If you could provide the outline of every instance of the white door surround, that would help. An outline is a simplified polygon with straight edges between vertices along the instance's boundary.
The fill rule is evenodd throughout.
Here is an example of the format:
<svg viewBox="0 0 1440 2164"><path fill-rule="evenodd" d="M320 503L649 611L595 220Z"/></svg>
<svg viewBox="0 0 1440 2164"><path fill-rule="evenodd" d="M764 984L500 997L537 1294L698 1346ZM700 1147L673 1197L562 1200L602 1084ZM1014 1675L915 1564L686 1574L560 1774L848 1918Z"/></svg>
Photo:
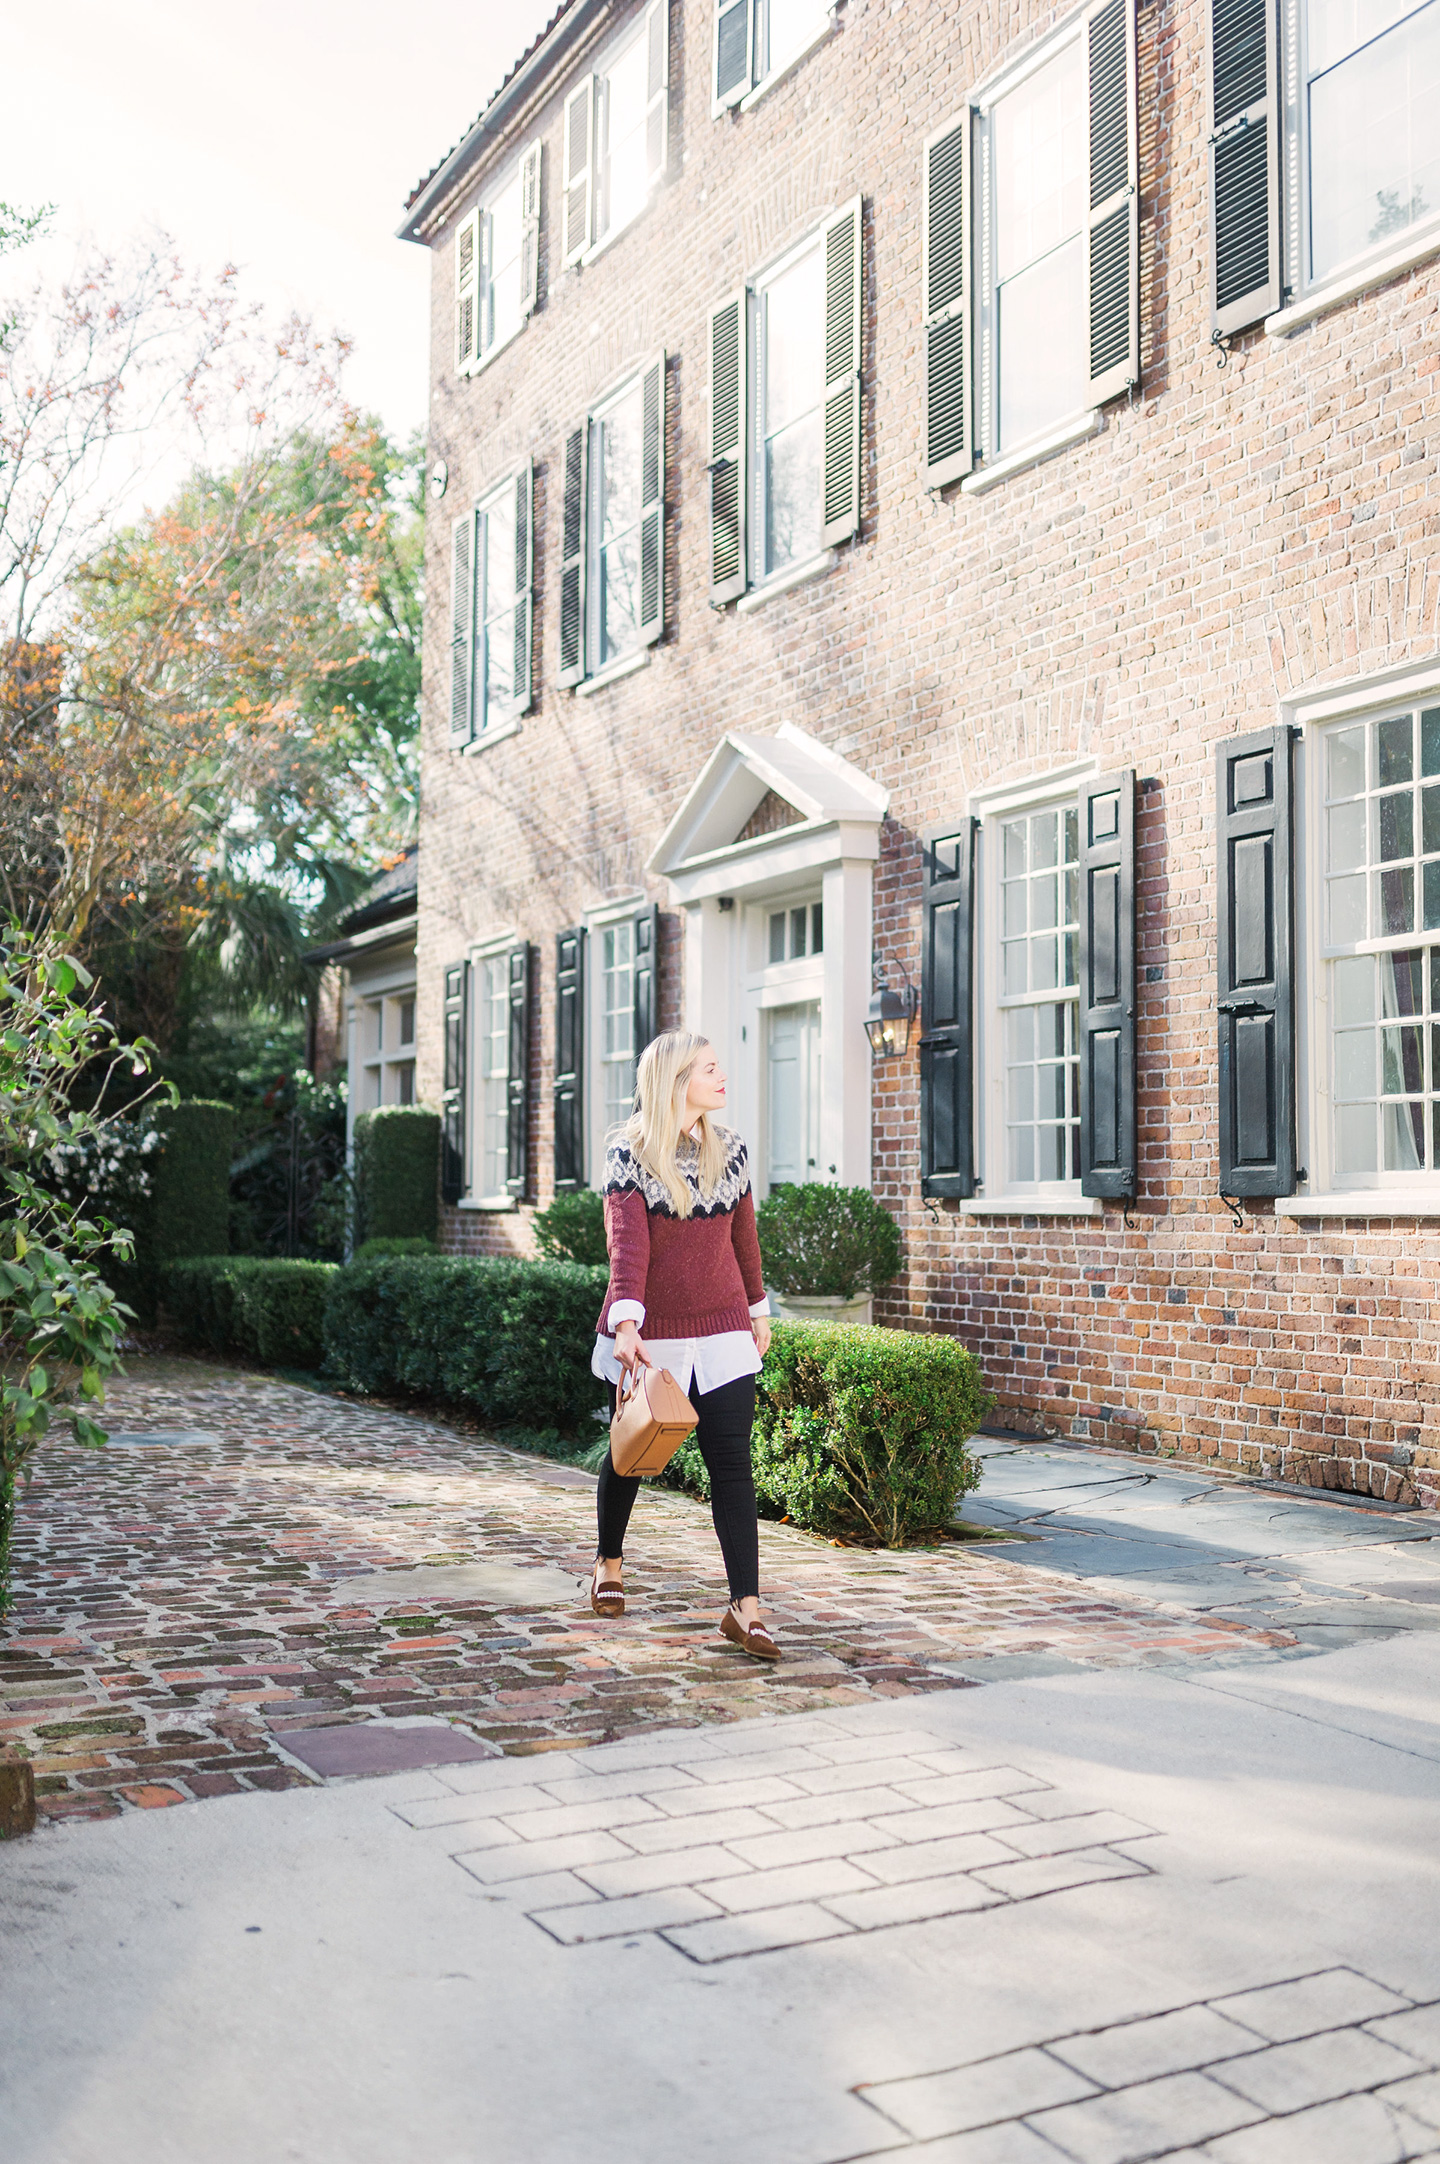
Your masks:
<svg viewBox="0 0 1440 2164"><path fill-rule="evenodd" d="M872 880L889 792L829 748L788 722L773 737L727 732L680 806L647 866L667 879L685 922L684 1022L716 1043L731 1078L730 1119L749 1142L757 1171L768 1161L767 1012L818 1001L820 1090L817 1176L869 1187L871 1180L871 1054L863 1028L871 994ZM822 952L769 963L769 914L818 901L823 911ZM794 822L739 840L761 804L771 793L795 810Z"/></svg>

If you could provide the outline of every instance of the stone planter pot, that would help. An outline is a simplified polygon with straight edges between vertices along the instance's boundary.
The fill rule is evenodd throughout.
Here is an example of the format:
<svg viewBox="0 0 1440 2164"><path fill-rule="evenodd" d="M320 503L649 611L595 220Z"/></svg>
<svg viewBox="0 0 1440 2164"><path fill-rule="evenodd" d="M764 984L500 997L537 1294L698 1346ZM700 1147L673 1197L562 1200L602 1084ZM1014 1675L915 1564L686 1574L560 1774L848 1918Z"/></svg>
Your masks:
<svg viewBox="0 0 1440 2164"><path fill-rule="evenodd" d="M778 1319L800 1322L817 1321L862 1325L871 1323L872 1302L870 1295L860 1295L847 1299L837 1295L790 1295L774 1292L770 1295L773 1311Z"/></svg>

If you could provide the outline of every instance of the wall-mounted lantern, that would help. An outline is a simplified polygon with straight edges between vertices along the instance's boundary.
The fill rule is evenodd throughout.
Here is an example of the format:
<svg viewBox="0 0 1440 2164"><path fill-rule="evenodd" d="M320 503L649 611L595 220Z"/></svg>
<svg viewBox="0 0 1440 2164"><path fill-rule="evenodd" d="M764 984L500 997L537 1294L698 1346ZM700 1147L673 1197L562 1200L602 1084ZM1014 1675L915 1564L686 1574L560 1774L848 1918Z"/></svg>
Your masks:
<svg viewBox="0 0 1440 2164"><path fill-rule="evenodd" d="M891 989L887 984L883 965L877 957L873 965L873 990L865 1025L873 1056L878 1058L903 1057L908 1049L911 1027L917 1007L916 993L902 962L900 966L905 979L904 992Z"/></svg>

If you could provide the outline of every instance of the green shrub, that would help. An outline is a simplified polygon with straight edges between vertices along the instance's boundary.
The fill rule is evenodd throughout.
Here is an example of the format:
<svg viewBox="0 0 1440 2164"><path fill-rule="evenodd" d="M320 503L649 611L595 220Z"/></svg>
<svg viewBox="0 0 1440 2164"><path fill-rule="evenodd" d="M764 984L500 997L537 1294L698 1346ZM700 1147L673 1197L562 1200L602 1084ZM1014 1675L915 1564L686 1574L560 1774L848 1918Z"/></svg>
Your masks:
<svg viewBox="0 0 1440 2164"><path fill-rule="evenodd" d="M812 1531L890 1548L939 1536L951 1522L958 1499L979 1484L980 1468L965 1446L993 1402L974 1356L952 1337L836 1325L778 1323L760 1375L753 1449L757 1493L773 1510Z"/></svg>
<svg viewBox="0 0 1440 2164"><path fill-rule="evenodd" d="M607 1281L607 1271L564 1262L416 1255L356 1259L332 1278L325 1316L326 1367L339 1380L364 1394L416 1394L471 1407L488 1426L557 1430L590 1440L592 1411L603 1403L603 1387L590 1372L596 1321Z"/></svg>
<svg viewBox="0 0 1440 2164"><path fill-rule="evenodd" d="M324 1354L323 1327L326 1297L338 1265L290 1259L218 1256L185 1259L168 1264L161 1273L162 1298L172 1321L187 1341L268 1366L319 1368Z"/></svg>
<svg viewBox="0 0 1440 2164"><path fill-rule="evenodd" d="M551 1259L569 1261L588 1266L605 1266L608 1260L602 1195L591 1188L558 1193L549 1205L535 1216L533 1223L536 1239L543 1255Z"/></svg>
<svg viewBox="0 0 1440 2164"><path fill-rule="evenodd" d="M441 1123L438 1113L421 1105L383 1107L360 1114L354 1127L354 1170L356 1193L356 1235L361 1244L373 1238L435 1238L438 1222L438 1163Z"/></svg>
<svg viewBox="0 0 1440 2164"><path fill-rule="evenodd" d="M219 1101L193 1100L157 1108L156 1120L164 1141L156 1166L141 1260L157 1268L182 1257L224 1255L229 1246L229 1183L236 1117L232 1107Z"/></svg>
<svg viewBox="0 0 1440 2164"><path fill-rule="evenodd" d="M865 1187L843 1188L819 1182L778 1184L757 1208L756 1219L766 1283L783 1294L837 1296L846 1299L882 1288L898 1275L902 1261L900 1234L894 1220Z"/></svg>
<svg viewBox="0 0 1440 2164"><path fill-rule="evenodd" d="M376 1237L365 1240L356 1250L352 1259L357 1261L413 1254L437 1254L441 1251L433 1239L418 1237Z"/></svg>

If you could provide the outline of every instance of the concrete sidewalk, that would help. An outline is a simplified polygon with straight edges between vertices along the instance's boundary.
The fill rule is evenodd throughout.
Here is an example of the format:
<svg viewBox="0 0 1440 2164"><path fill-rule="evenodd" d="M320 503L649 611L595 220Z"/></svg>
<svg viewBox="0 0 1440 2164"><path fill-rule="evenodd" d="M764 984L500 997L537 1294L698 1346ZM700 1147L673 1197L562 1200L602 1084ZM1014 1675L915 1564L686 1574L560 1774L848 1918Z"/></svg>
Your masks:
<svg viewBox="0 0 1440 2164"><path fill-rule="evenodd" d="M682 1498L646 1495L626 1622L604 1628L578 1602L593 1485L400 1412L343 1406L270 1381L176 1363L126 1382L132 1437L100 1462L55 1452L24 1518L24 1608L4 1649L15 1725L54 1753L49 1826L0 1850L0 2155L6 2164L562 2164L587 2151L649 2164L830 2164L897 2155L928 2164L1373 2164L1440 2155L1440 1661L1440 1523L1431 1515L1362 1510L1095 1451L993 1441L969 1516L1022 1534L1013 1545L869 1556L767 1526L764 1565L792 1659L762 1673L713 1642L714 1558L706 1514ZM462 1747L473 1759L370 1779L339 1777L348 1761Z"/></svg>
<svg viewBox="0 0 1440 2164"><path fill-rule="evenodd" d="M7 2164L246 2164L279 2156L316 2164L556 2164L592 2149L656 2164L821 2164L896 2154L935 2164L1113 2164L1161 2155L1239 2164L1362 2164L1440 2154L1440 1913L1435 1832L1440 1786L1440 1685L1428 1637L1410 1636L1274 1665L1175 1673L1075 1668L1065 1675L284 1794L243 1796L58 1828L0 1853L6 1915L0 2001Z"/></svg>

